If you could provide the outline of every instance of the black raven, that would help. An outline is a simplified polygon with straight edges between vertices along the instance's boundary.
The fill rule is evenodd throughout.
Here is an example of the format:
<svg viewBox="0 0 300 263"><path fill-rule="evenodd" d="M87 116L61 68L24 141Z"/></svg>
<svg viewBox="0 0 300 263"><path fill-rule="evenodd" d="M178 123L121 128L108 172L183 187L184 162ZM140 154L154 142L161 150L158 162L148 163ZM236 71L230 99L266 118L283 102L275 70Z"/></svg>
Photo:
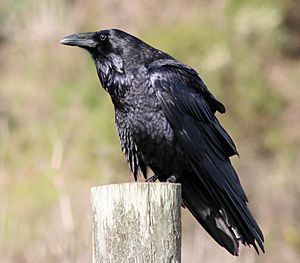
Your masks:
<svg viewBox="0 0 300 263"><path fill-rule="evenodd" d="M115 120L123 151L136 181L139 170L147 180L147 167L151 168L154 174L148 181L179 182L182 186L182 195L183 203L215 241L234 255L239 255L239 242L248 246L252 245L259 254L257 244L264 253L264 238L261 230L247 207L248 200L235 171L231 164L229 157L238 154L233 141L220 124L215 115L216 111L225 113L225 106L213 96L195 70L161 51L152 47L141 40L127 33L117 29L111 29L92 32L75 34L64 37L61 41L62 44L82 47L90 53L95 63L98 76L103 87L110 94L115 110Z"/></svg>

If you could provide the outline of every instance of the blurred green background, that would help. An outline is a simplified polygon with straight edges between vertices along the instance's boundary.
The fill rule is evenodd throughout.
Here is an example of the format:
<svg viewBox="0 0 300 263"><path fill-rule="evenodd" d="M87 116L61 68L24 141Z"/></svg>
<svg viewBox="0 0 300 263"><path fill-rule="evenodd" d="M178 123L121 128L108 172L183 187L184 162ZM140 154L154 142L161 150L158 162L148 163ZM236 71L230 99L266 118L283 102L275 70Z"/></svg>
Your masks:
<svg viewBox="0 0 300 263"><path fill-rule="evenodd" d="M83 50L63 46L58 43L63 36L71 33L109 28L119 28L132 33L154 46L167 52L197 70L211 90L227 107L227 114L219 118L236 142L241 158L232 158L250 201L250 206L264 232L266 240L266 255L256 256L253 250L242 247L240 258L233 258L214 242L187 212L183 210L183 262L300 262L300 184L299 175L300 153L300 1L258 0L249 1L229 0L198 1L194 0L130 1L103 0L99 1L67 0L40 1L36 0L2 0L0 4L0 239L0 263L51 262L91 262L91 232L90 187L95 185L133 181L119 145L114 126L113 108L108 95L100 87L91 58Z"/></svg>

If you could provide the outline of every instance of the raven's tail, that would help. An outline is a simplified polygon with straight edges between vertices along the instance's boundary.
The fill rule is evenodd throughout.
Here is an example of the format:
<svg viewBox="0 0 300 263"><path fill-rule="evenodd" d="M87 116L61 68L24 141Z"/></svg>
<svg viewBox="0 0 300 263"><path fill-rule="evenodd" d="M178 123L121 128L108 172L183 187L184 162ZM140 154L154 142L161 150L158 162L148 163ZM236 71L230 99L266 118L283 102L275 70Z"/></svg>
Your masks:
<svg viewBox="0 0 300 263"><path fill-rule="evenodd" d="M253 246L259 255L259 253L256 242L264 253L263 241L264 241L262 233L246 205L241 209L232 204L226 200L226 206L222 207L218 204L214 204L210 197L210 194L205 191L205 187L202 187L200 182L193 176L189 176L187 177L181 177L182 191L182 196L184 204L198 221L220 246L224 247L227 251L236 256L239 254L239 245L240 241L244 245Z"/></svg>

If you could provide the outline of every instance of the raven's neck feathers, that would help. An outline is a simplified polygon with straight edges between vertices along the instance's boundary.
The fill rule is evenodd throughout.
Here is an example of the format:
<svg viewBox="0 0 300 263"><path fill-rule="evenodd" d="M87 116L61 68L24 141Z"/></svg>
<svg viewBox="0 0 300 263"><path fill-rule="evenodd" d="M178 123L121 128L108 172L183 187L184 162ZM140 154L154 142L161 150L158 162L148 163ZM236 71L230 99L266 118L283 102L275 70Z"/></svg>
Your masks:
<svg viewBox="0 0 300 263"><path fill-rule="evenodd" d="M129 86L130 81L128 75L124 74L123 62L120 57L115 57L110 59L104 58L100 60L96 59L95 62L98 76L102 86L109 94L115 106L119 106L123 97L124 99L126 93Z"/></svg>
<svg viewBox="0 0 300 263"><path fill-rule="evenodd" d="M139 45L136 45L136 50L127 51L121 55L115 54L107 54L100 57L91 54L95 62L98 76L103 87L109 94L116 108L124 107L125 98L128 91L133 88L133 81L136 85L139 81L139 75L145 76L153 63L156 61L177 61L167 54L146 44L146 43L140 41ZM137 74L132 74L134 72Z"/></svg>

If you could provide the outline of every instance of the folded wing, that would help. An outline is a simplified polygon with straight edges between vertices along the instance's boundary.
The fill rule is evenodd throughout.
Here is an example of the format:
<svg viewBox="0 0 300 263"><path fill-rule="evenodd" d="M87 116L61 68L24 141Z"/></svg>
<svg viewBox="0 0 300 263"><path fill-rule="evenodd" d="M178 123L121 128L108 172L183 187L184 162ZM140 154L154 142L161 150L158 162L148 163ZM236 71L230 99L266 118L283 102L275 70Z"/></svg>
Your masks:
<svg viewBox="0 0 300 263"><path fill-rule="evenodd" d="M230 137L220 124L214 115L215 111L225 112L224 106L216 100L195 72L184 66L167 65L154 66L151 72L151 80L164 113L173 128L175 136L193 170L193 173L186 173L181 179L183 190L183 198L188 208L202 225L212 236L216 241L234 255L238 255L238 240L245 245L252 245L258 253L257 244L264 252L263 243L264 239L262 232L247 207L247 199L236 173L230 162L229 157L237 153L236 147Z"/></svg>

